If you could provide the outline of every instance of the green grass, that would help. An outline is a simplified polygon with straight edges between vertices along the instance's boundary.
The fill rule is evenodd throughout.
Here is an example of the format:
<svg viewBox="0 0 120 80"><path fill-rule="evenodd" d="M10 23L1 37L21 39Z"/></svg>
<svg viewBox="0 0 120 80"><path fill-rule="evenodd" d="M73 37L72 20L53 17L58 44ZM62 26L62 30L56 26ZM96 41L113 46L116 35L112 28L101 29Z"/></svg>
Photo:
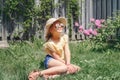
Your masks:
<svg viewBox="0 0 120 80"><path fill-rule="evenodd" d="M72 59L71 60L72 63L80 66L82 70L76 74L70 75L64 75L53 80L120 80L120 50L119 50L115 48L105 48L105 47L98 49L90 48L93 46L95 46L88 42L90 41L86 41L84 42L70 43L70 47ZM28 73L34 69L44 69L43 62L45 55L45 54L42 47L43 41L39 40L37 40L32 43L28 42L28 41L12 43L13 42L8 43L10 44L10 47L5 49L0 49L0 80L28 80L27 77ZM41 80L40 78L39 80Z"/></svg>

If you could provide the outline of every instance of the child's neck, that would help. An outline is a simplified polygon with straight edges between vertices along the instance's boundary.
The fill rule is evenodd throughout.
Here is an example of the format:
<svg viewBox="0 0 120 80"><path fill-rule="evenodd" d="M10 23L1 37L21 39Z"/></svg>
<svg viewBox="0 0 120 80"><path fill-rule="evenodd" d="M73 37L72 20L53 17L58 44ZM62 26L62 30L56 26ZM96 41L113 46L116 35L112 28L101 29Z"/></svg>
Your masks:
<svg viewBox="0 0 120 80"><path fill-rule="evenodd" d="M54 34L51 39L56 42L59 42L60 40L60 34L59 36Z"/></svg>

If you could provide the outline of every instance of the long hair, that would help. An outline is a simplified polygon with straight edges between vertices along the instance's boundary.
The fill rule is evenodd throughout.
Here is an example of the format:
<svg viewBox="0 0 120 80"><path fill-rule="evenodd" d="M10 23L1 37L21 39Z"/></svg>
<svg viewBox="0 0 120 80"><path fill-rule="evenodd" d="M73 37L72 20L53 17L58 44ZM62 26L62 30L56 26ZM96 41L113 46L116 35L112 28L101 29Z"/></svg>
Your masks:
<svg viewBox="0 0 120 80"><path fill-rule="evenodd" d="M45 36L46 43L52 36L52 33L50 31L51 26L52 27L54 23L53 23L50 27L46 35Z"/></svg>
<svg viewBox="0 0 120 80"><path fill-rule="evenodd" d="M45 35L46 43L52 36L52 35L49 31L49 33L47 33L46 37Z"/></svg>

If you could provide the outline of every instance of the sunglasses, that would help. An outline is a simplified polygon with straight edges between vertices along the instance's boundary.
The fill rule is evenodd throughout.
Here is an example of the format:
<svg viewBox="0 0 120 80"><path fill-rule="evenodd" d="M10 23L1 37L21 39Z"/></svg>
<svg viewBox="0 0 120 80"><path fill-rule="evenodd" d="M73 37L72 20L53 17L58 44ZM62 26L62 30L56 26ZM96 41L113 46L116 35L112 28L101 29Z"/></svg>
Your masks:
<svg viewBox="0 0 120 80"><path fill-rule="evenodd" d="M57 23L55 26L55 28L58 28L56 29L60 28L64 28L65 26L65 25L61 23Z"/></svg>

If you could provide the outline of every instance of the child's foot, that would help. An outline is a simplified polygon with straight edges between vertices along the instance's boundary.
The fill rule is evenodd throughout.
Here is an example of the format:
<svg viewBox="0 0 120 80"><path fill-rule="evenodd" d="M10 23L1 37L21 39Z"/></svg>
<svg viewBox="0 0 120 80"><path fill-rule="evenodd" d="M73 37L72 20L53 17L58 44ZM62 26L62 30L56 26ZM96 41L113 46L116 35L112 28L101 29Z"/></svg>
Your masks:
<svg viewBox="0 0 120 80"><path fill-rule="evenodd" d="M40 76L42 76L39 70L35 70L31 72L28 77L29 80L38 80L36 79Z"/></svg>

